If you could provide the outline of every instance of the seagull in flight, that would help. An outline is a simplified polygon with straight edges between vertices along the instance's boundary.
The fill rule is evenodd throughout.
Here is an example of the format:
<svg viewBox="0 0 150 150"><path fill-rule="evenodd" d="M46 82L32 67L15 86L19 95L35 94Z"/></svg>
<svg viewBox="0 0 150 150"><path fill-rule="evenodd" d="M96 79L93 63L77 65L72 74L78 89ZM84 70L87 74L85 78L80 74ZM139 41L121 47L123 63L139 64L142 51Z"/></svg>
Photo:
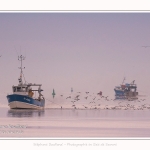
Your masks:
<svg viewBox="0 0 150 150"><path fill-rule="evenodd" d="M141 46L145 48L150 47L150 46Z"/></svg>

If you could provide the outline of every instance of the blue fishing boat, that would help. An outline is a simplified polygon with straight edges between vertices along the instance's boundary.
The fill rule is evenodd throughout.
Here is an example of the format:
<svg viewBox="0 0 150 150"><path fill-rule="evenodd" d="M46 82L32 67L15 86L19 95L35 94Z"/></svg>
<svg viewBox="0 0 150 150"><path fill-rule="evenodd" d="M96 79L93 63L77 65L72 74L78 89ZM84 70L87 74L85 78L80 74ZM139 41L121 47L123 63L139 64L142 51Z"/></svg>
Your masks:
<svg viewBox="0 0 150 150"><path fill-rule="evenodd" d="M116 86L115 89L114 88L116 98L124 98L122 99L126 98L124 99L133 98L137 98L138 94L137 89L137 85L135 84L135 80L130 83L125 83L124 85L125 77L121 85L120 86Z"/></svg>
<svg viewBox="0 0 150 150"><path fill-rule="evenodd" d="M44 91L41 88L42 84L38 84L26 83L26 80L24 84L22 78L23 76L24 78L23 70L25 67L23 69L22 65L22 61L26 58L22 55L18 57L18 59L21 63L21 67L18 68L21 70L19 79L19 84L16 86L12 86L12 88L13 94L7 95L8 104L11 109L43 109L45 105L45 99L41 92ZM35 96L36 94L37 96L37 97ZM33 88L35 89L32 89Z"/></svg>

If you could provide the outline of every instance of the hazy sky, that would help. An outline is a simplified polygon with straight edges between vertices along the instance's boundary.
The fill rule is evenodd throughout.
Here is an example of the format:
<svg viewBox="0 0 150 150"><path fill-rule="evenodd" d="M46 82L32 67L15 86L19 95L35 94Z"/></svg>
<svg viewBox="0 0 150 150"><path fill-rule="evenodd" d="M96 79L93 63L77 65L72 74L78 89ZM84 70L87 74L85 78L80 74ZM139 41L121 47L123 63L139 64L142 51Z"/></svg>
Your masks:
<svg viewBox="0 0 150 150"><path fill-rule="evenodd" d="M54 88L57 94L65 92L70 92L72 86L75 92L82 91L88 91L95 92L103 91L104 95L114 95L114 87L120 84L125 76L126 78L126 83L135 80L138 86L138 90L142 93L150 94L150 47L146 48L141 47L144 45L150 46L150 13L0 13L0 55L2 54L0 61L0 99L6 99L7 93L12 93L12 85L17 85L20 72L18 68L21 65L17 58L20 53L26 56L26 59L23 63L26 68L24 72L27 83L41 83L44 90L43 94L47 97L51 97L52 89Z"/></svg>

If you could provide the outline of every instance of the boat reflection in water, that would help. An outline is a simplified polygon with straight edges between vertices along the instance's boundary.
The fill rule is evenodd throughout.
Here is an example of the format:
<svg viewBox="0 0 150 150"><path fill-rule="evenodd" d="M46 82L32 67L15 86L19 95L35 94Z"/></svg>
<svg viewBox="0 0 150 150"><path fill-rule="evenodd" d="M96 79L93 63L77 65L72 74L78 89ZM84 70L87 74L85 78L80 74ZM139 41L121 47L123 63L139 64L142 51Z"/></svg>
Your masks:
<svg viewBox="0 0 150 150"><path fill-rule="evenodd" d="M9 111L8 109L8 113L7 116L10 117L39 117L44 116L44 112L45 114L44 109L40 110L25 109L10 109Z"/></svg>

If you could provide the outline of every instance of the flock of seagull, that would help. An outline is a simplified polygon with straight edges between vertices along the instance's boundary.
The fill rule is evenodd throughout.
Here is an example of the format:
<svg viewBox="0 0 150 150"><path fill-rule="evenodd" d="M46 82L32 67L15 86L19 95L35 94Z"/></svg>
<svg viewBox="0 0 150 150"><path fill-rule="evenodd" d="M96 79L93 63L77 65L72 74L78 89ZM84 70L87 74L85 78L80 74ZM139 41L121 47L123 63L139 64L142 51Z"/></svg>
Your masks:
<svg viewBox="0 0 150 150"><path fill-rule="evenodd" d="M90 92L80 93L82 92L78 92L75 94L70 94L69 96L61 95L60 95L62 99L63 102L58 106L61 106L61 109L66 108L65 106L66 103L70 105L69 108L76 109L100 109L117 110L144 110L149 109L150 111L150 103L148 104L146 100L147 99L112 99L108 97L110 96L103 96L98 94L97 92L96 96L93 92L93 94L90 94ZM64 101L65 103L64 105L63 103ZM55 102L55 99L54 100Z"/></svg>

